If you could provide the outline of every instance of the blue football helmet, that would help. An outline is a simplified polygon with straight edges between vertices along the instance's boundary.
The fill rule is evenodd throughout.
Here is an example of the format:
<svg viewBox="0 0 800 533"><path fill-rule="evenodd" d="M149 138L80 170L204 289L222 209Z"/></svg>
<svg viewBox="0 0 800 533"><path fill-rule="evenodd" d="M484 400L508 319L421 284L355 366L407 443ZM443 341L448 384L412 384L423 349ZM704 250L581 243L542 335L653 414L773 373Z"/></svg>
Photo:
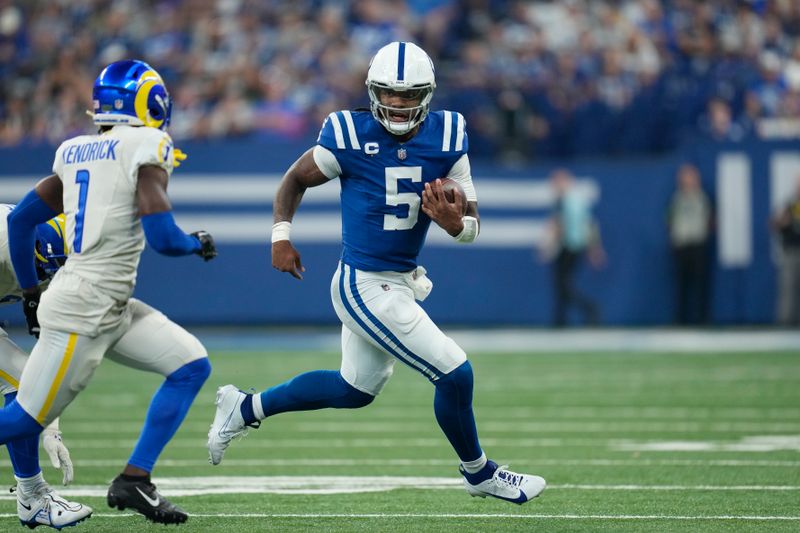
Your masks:
<svg viewBox="0 0 800 533"><path fill-rule="evenodd" d="M66 241L65 223L66 219L64 214L60 214L47 222L37 225L35 229L35 256L37 271L41 280L48 279L52 277L55 273L66 261L68 251Z"/></svg>
<svg viewBox="0 0 800 533"><path fill-rule="evenodd" d="M101 126L110 126L122 124L137 126L146 126L164 130L169 125L172 105L171 99L161 76L147 63L136 60L123 60L108 65L96 79L93 90L94 124Z"/></svg>

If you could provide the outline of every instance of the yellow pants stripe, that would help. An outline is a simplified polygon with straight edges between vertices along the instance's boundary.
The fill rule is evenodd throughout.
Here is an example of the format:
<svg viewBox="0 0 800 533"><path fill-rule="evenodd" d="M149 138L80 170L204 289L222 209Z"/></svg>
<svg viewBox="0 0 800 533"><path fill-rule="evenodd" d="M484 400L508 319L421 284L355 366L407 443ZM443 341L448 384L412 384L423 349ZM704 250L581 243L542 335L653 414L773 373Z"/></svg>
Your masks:
<svg viewBox="0 0 800 533"><path fill-rule="evenodd" d="M2 370L0 370L0 379L4 380L15 388L19 389L19 384L18 380L13 377Z"/></svg>
<svg viewBox="0 0 800 533"><path fill-rule="evenodd" d="M72 358L78 335L75 333L70 333L66 349L55 378L48 393L44 404L36 419L41 426L51 407L67 371Z"/></svg>

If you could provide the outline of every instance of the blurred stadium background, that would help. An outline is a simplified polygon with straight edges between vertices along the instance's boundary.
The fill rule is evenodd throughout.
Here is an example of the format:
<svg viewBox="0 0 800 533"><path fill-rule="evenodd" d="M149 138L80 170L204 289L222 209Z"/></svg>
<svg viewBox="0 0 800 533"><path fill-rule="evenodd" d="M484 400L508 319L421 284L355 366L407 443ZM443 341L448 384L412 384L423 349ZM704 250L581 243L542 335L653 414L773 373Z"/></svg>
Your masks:
<svg viewBox="0 0 800 533"><path fill-rule="evenodd" d="M314 142L322 119L332 110L368 105L364 81L369 56L386 41L412 39L427 49L437 65L438 86L433 107L456 109L466 115L475 178L483 217L483 235L474 247L454 247L436 227L422 258L437 286L428 308L439 321L452 324L549 325L553 308L549 265L536 259L554 199L546 178L555 167L568 167L590 192L609 258L603 270L581 272L580 285L601 302L603 322L609 325L665 325L675 317L674 276L666 222L667 208L678 168L684 161L696 165L715 210L715 231L710 243L712 324L769 324L775 322L777 245L767 223L771 213L786 202L800 173L800 4L789 0L713 0L706 2L652 0L516 2L499 0L331 1L166 0L138 2L102 0L63 1L0 1L0 202L16 202L36 178L48 174L54 148L66 137L93 129L84 112L90 105L91 84L102 66L119 58L136 57L152 63L164 76L175 100L171 134L190 158L170 184L179 222L188 229L203 227L217 236L222 254L210 265L145 256L138 294L182 322L212 324L335 323L335 315L324 301L329 276L338 255L338 196L335 185L312 191L298 218L296 234L310 274L301 284L272 273L266 248L272 192L285 167Z"/></svg>
<svg viewBox="0 0 800 533"><path fill-rule="evenodd" d="M761 328L776 323L777 273L782 251L768 220L793 195L800 172L800 5L797 0L564 0L542 1L478 0L145 0L0 0L0 202L14 203L50 170L55 147L66 137L93 130L88 117L92 82L104 64L127 57L147 60L162 74L174 98L172 136L189 157L170 181L177 220L185 230L207 229L216 237L221 255L210 264L144 252L136 295L201 335L216 369L156 477L174 476L170 490L210 530L262 531L315 526L331 531L419 530L444 531L461 526L485 530L630 528L641 531L764 527L788 531L797 526L800 342L796 329ZM369 57L391 40L414 40L430 53L438 70L433 109L449 108L465 114L483 232L473 247L456 246L434 226L421 258L436 286L424 308L476 357L476 410L491 448L522 470L536 471L551 480L554 490L524 510L472 500L436 487L394 492L397 501L374 496L291 495L291 485L248 485L248 491L284 494L244 496L242 477L230 482L240 488L208 492L180 479L214 475L348 476L360 458L372 461L364 475L455 476L448 451L429 414L431 388L402 369L375 411L287 417L232 451L233 467L208 473L202 449L215 386L228 381L260 389L303 369L337 365L337 319L328 300L328 284L340 251L337 184L309 190L292 233L308 270L302 283L271 269L269 255L272 195L285 168L315 141L321 122L330 111L369 105L364 83ZM590 199L608 257L604 269L579 271L578 284L600 304L604 330L552 332L552 265L540 259L555 201L548 177L557 168L568 168ZM103 512L101 492L132 443L153 383L113 366L107 365L61 424L76 460L79 489ZM707 283L711 305L708 326L726 326L722 331L664 331L675 321L675 275L666 220L680 166L695 165L714 210ZM27 348L21 313L16 306L4 306L0 319ZM89 524L115 532L121 523L109 516ZM387 421L403 418L404 429L394 434ZM486 514L516 520L497 526ZM98 400L124 409L117 408L95 411ZM403 391L419 395L411 408ZM408 449L400 442L411 434L416 438Z"/></svg>

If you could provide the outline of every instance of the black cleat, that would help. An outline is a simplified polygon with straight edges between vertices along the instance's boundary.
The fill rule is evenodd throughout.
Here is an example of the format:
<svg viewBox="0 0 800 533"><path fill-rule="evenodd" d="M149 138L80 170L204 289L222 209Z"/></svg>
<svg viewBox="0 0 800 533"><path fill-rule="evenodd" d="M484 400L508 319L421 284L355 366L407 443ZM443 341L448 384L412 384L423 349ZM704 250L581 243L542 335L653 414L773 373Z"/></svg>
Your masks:
<svg viewBox="0 0 800 533"><path fill-rule="evenodd" d="M112 482L107 494L107 501L109 506L121 510L132 509L144 515L147 519L157 523L168 524L180 524L186 522L188 518L188 514L158 493L154 484L144 478L134 481L125 480L120 474Z"/></svg>

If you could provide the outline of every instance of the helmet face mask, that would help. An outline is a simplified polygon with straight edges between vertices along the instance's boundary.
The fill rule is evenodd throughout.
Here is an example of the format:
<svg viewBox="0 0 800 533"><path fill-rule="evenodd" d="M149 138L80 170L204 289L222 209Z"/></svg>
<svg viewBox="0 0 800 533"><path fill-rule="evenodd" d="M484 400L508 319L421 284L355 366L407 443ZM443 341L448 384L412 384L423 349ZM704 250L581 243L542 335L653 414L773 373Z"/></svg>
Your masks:
<svg viewBox="0 0 800 533"><path fill-rule="evenodd" d="M403 91L387 87L377 83L372 83L368 88L370 95L372 113L391 134L404 134L411 130L423 120L427 114L433 91L432 87L413 88Z"/></svg>
<svg viewBox="0 0 800 533"><path fill-rule="evenodd" d="M107 66L96 79L93 90L94 113L93 118L95 124L101 126L111 126L121 124L152 127L164 130L170 123L172 102L163 80L157 72L145 62L134 60L117 61Z"/></svg>
<svg viewBox="0 0 800 533"><path fill-rule="evenodd" d="M389 133L396 135L402 135L412 130L426 118L436 84L432 61L422 49L412 43L393 42L379 50L371 61L366 83L370 100L370 107L374 118L380 122Z"/></svg>

